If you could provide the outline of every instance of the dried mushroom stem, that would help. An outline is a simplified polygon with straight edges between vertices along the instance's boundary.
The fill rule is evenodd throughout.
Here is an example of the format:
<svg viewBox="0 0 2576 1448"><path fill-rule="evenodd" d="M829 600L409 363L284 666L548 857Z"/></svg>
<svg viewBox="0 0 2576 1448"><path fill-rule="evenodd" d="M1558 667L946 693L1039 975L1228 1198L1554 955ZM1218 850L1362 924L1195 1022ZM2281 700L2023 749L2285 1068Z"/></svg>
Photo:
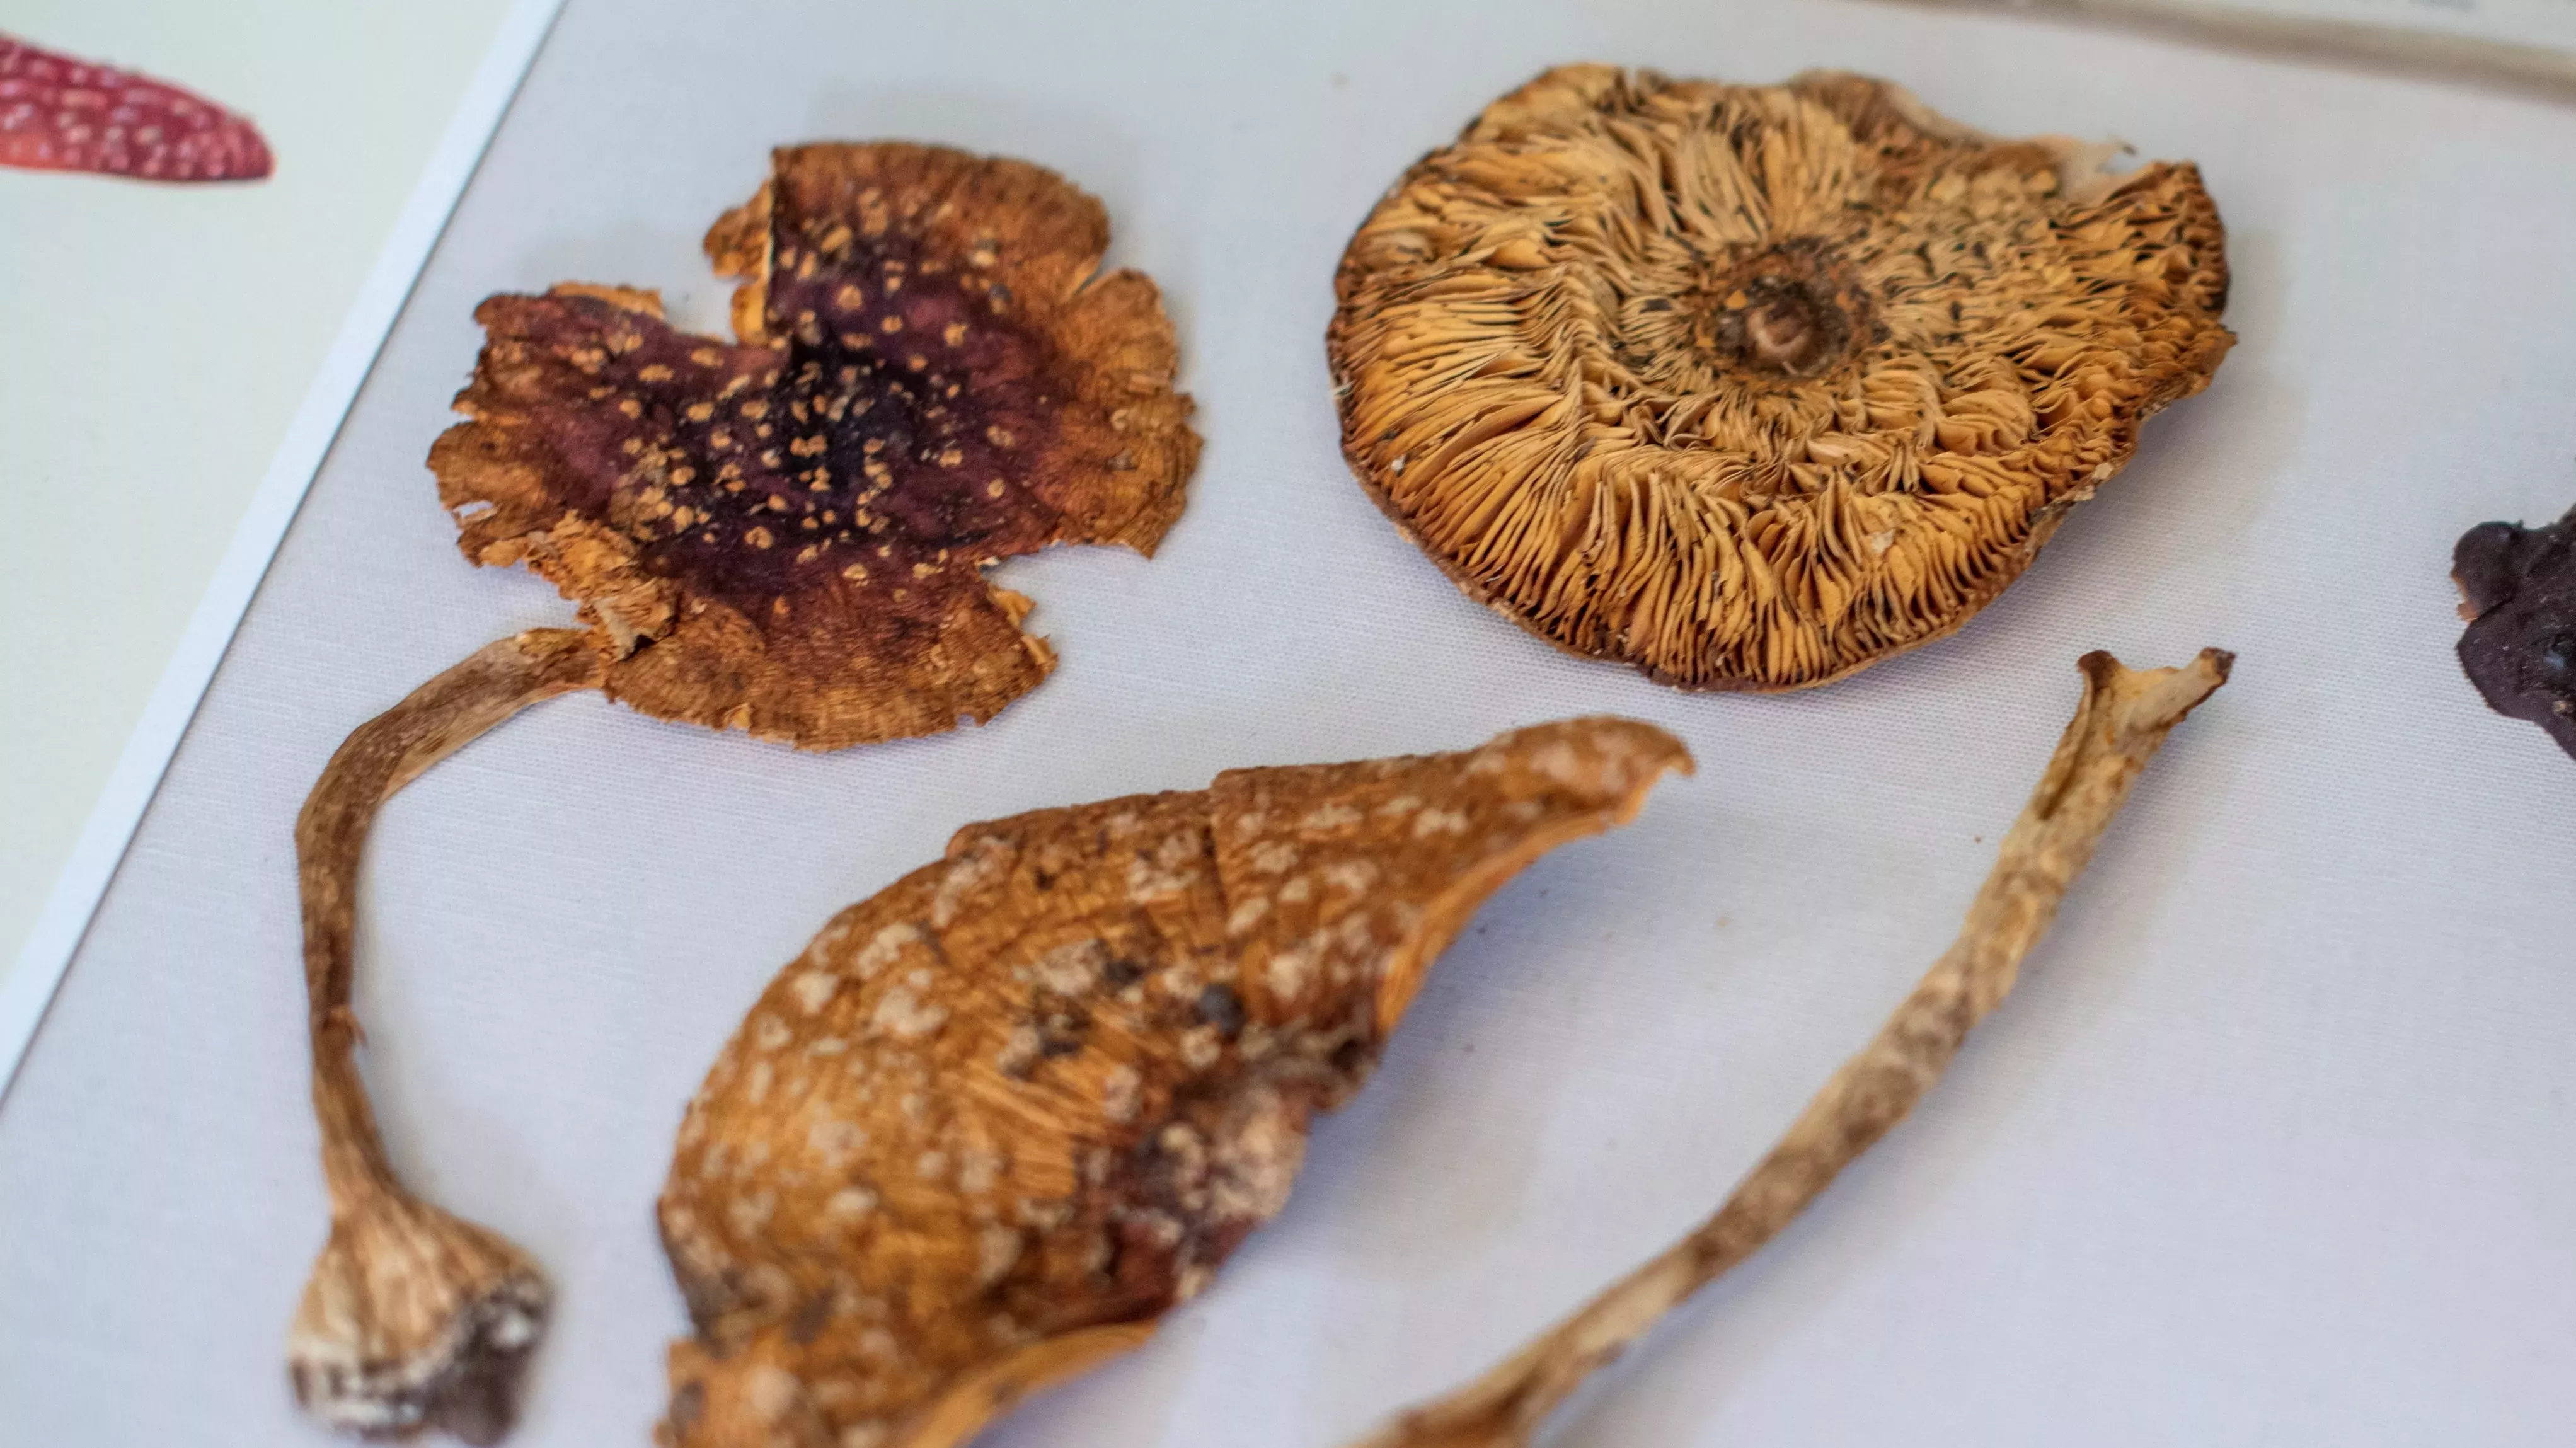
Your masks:
<svg viewBox="0 0 2576 1448"><path fill-rule="evenodd" d="M2132 671L2103 651L2084 656L2084 695L2037 790L2006 839L1959 936L1867 1047L1838 1070L1778 1143L1704 1224L1481 1378L1443 1399L1412 1410L1353 1448L1516 1448L1526 1445L1553 1409L1670 1310L1773 1238L1849 1164L1908 1114L1946 1068L1971 1030L2012 989L2022 959L2051 925L2059 903L2168 732L2226 680L2232 655L2206 649L2183 668Z"/></svg>
<svg viewBox="0 0 2576 1448"><path fill-rule="evenodd" d="M509 1241L417 1199L404 1188L388 1162L352 1051L362 1034L350 1006L357 870L366 836L382 802L434 764L532 703L600 683L602 660L581 630L534 630L488 645L353 732L331 758L298 818L297 834L316 1114L333 1217L331 1233L308 1282L289 1336L290 1372L299 1402L335 1427L371 1435L404 1435L436 1425L472 1443L494 1442L510 1424L518 1379L542 1327L550 1293L532 1261Z"/></svg>

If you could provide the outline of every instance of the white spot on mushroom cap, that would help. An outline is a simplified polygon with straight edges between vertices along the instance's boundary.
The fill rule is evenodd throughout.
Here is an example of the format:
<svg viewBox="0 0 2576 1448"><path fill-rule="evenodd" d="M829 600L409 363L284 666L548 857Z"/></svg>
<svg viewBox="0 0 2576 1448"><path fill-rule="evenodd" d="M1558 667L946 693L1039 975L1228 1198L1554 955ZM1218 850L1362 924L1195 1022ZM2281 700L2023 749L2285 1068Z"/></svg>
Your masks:
<svg viewBox="0 0 2576 1448"><path fill-rule="evenodd" d="M1369 953L1380 943L1378 926L1369 911L1356 909L1341 917L1332 929L1332 936L1340 954L1347 958L1355 958Z"/></svg>
<svg viewBox="0 0 2576 1448"><path fill-rule="evenodd" d="M1110 1070L1104 1078L1102 1108L1105 1119L1121 1125L1133 1121L1141 1108L1141 1075L1133 1066L1121 1063Z"/></svg>
<svg viewBox="0 0 2576 1448"><path fill-rule="evenodd" d="M1088 994L1098 985L1100 969L1107 963L1109 951L1104 941L1094 938L1070 942L1053 947L1032 964L1031 973L1037 983L1059 994L1073 996Z"/></svg>
<svg viewBox="0 0 2576 1448"><path fill-rule="evenodd" d="M836 976L824 970L806 971L795 978L790 989L800 1007L809 1015L819 1012L838 989L839 982Z"/></svg>
<svg viewBox="0 0 2576 1448"><path fill-rule="evenodd" d="M1012 1027L995 1058L995 1069L1007 1076L1017 1076L1029 1070L1041 1056L1043 1042L1035 1026L1020 1024Z"/></svg>
<svg viewBox="0 0 2576 1448"><path fill-rule="evenodd" d="M1211 1189L1211 1211L1220 1218L1263 1222L1283 1208L1301 1165L1306 1142L1293 1109L1275 1090L1262 1089L1248 1097L1231 1117L1215 1143Z"/></svg>
<svg viewBox="0 0 2576 1448"><path fill-rule="evenodd" d="M1224 926L1228 935L1241 935L1258 925L1269 913L1272 907L1269 898L1261 896L1250 896L1238 903L1229 914Z"/></svg>
<svg viewBox="0 0 2576 1448"><path fill-rule="evenodd" d="M804 1400L802 1385L792 1374L772 1364L761 1363L753 1366L745 1381L746 1401L756 1415L769 1424L778 1424Z"/></svg>
<svg viewBox="0 0 2576 1448"><path fill-rule="evenodd" d="M909 947L925 938L917 924L906 921L888 925L879 930L871 939L849 962L850 971L862 979L872 977L897 959Z"/></svg>
<svg viewBox="0 0 2576 1448"><path fill-rule="evenodd" d="M917 1040L936 1032L949 1018L949 1009L945 1005L921 1000L909 985L896 985L881 997L870 1017L870 1025L880 1033L898 1040Z"/></svg>
<svg viewBox="0 0 2576 1448"><path fill-rule="evenodd" d="M1284 1001L1293 1000L1302 993L1315 963L1308 943L1302 942L1297 945L1281 949L1272 954L1266 965L1266 978L1272 995Z"/></svg>
<svg viewBox="0 0 2576 1448"><path fill-rule="evenodd" d="M1470 828L1470 822L1466 815L1457 811L1437 808L1423 810L1416 818L1412 831L1414 838L1427 838L1435 834L1463 834Z"/></svg>
<svg viewBox="0 0 2576 1448"><path fill-rule="evenodd" d="M1147 902L1170 898L1186 892L1200 877L1195 867L1201 856L1201 842L1195 835L1177 834L1166 838L1157 845L1150 856L1140 855L1131 860L1126 873L1126 889L1131 899Z"/></svg>
<svg viewBox="0 0 2576 1448"><path fill-rule="evenodd" d="M776 1203L774 1193L764 1191L735 1197L726 1207L727 1221L737 1236L748 1237L756 1236L767 1225L774 1213Z"/></svg>
<svg viewBox="0 0 2576 1448"><path fill-rule="evenodd" d="M961 1154L957 1182L961 1191L976 1195L991 1193L1007 1163L1004 1157L993 1151L981 1149L968 1149Z"/></svg>
<svg viewBox="0 0 2576 1448"><path fill-rule="evenodd" d="M1360 823L1363 817L1358 810L1344 802L1334 801L1315 807L1299 823L1299 828L1308 832L1327 833L1345 830Z"/></svg>
<svg viewBox="0 0 2576 1448"><path fill-rule="evenodd" d="M1596 772L1585 767L1580 757L1570 744L1561 739L1549 742L1531 755L1529 763L1535 771L1552 782L1569 789L1588 789L1597 783Z"/></svg>
<svg viewBox="0 0 2576 1448"><path fill-rule="evenodd" d="M983 1228L978 1237L978 1280L980 1285L990 1286L1006 1275L1017 1262L1023 1250L1023 1238L1019 1229L1001 1224L991 1224Z"/></svg>
<svg viewBox="0 0 2576 1448"><path fill-rule="evenodd" d="M1326 885L1338 891L1355 895L1367 891L1377 882L1380 872L1374 863L1365 859L1349 859L1336 862L1326 867L1321 874Z"/></svg>
<svg viewBox="0 0 2576 1448"><path fill-rule="evenodd" d="M815 1122L808 1132L807 1144L810 1151L822 1159L827 1168L837 1171L847 1166L867 1144L869 1136L865 1128L855 1121L835 1118L827 1118Z"/></svg>
<svg viewBox="0 0 2576 1448"><path fill-rule="evenodd" d="M1222 1057L1223 1047L1221 1035L1214 1026L1201 1026L1182 1033L1179 1044L1179 1054L1184 1063L1194 1070L1205 1070L1214 1065Z"/></svg>
<svg viewBox="0 0 2576 1448"><path fill-rule="evenodd" d="M931 917L933 927L945 929L953 923L960 908L967 898L982 891L1002 878L1016 854L1015 848L1006 841L988 836L977 840L951 863L934 895Z"/></svg>

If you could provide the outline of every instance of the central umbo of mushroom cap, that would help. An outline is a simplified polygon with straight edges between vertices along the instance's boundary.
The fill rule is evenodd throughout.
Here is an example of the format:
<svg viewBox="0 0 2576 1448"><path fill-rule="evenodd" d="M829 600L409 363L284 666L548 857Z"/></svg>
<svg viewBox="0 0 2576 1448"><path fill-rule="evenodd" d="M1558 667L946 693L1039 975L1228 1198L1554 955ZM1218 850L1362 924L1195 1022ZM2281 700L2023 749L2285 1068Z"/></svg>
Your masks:
<svg viewBox="0 0 2576 1448"><path fill-rule="evenodd" d="M734 299L735 344L669 327L653 292L582 284L489 299L477 311L489 340L457 408L472 419L443 435L430 457L468 557L485 564L528 563L578 602L608 663L605 691L651 714L828 748L937 731L989 717L1052 668L1051 652L1017 628L1029 601L985 583L985 566L1059 542L1122 543L1149 553L1178 515L1198 444L1174 388L1176 341L1152 281L1133 271L1094 274L1109 237L1101 205L1050 171L916 144L809 144L774 152L770 181L712 228L705 245L720 274L743 279Z"/></svg>
<svg viewBox="0 0 2576 1448"><path fill-rule="evenodd" d="M2106 150L2055 140L1997 141L1935 116L1899 88L1851 75L1812 75L1778 87L1738 87L1579 65L1555 70L1491 105L1454 144L1423 159L1381 200L1346 250L1328 342L1350 465L1387 512L1469 593L1560 646L1690 688L1777 690L1820 684L1955 630L2022 571L2063 514L2130 459L2142 418L2203 386L2234 339L2218 321L2227 286L2221 222L2192 165L2157 163L2120 178L2097 173Z"/></svg>

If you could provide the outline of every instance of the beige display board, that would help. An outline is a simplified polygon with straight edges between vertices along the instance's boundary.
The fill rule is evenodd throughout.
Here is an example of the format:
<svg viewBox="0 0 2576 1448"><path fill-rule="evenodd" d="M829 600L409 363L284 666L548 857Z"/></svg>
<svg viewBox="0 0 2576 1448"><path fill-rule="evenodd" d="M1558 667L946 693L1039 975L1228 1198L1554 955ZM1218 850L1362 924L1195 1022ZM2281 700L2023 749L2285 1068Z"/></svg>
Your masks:
<svg viewBox="0 0 2576 1448"><path fill-rule="evenodd" d="M2576 0L2228 0L2220 7L2292 19L2380 25L2398 29L2576 52Z"/></svg>
<svg viewBox="0 0 2576 1448"><path fill-rule="evenodd" d="M1288 1209L1140 1353L1025 1407L992 1445L1328 1448L1486 1364L1705 1213L1945 945L2072 706L2081 652L2168 664L2212 643L2238 651L2235 680L2173 737L2007 1002L1924 1106L1783 1238L1610 1373L1559 1429L1559 1444L2546 1445L2564 1441L2576 1365L2575 766L2536 729L2488 713L2455 666L2451 541L2479 520L2555 518L2576 496L2576 107L2085 27L1842 0L1501 3L740 5L571 0L358 397L0 1113L0 1444L319 1444L286 1393L281 1337L325 1220L308 1107L290 822L345 731L487 639L570 615L544 583L467 566L421 462L478 347L477 300L570 277L662 287L678 317L715 327L726 297L696 249L705 223L754 187L774 142L901 135L1034 158L1102 196L1127 263L1164 286L1207 444L1188 510L1157 558L1072 549L1005 567L1063 666L988 727L820 757L651 721L587 696L545 705L466 750L392 803L371 846L358 951L367 1065L396 1161L429 1194L528 1245L560 1296L515 1445L645 1443L681 1314L650 1216L681 1106L759 988L832 912L935 856L960 822L1139 790L1199 787L1222 767L1458 748L1525 721L1612 711L1674 730L1700 762L1627 829L1553 854L1492 900L1441 963L1358 1103L1322 1127ZM2141 460L2071 518L2024 581L1955 639L1793 697L1687 696L1551 652L1456 592L1376 511L1342 467L1320 343L1343 241L1400 168L1543 65L1583 57L1760 81L1823 64L1888 75L1982 129L2111 136L2200 163L2229 223L2237 349L2207 393L2150 422Z"/></svg>
<svg viewBox="0 0 2576 1448"><path fill-rule="evenodd" d="M2045 19L2098 22L2208 44L2250 50L2302 60L2376 67L2417 75L2443 75L2474 84L2521 87L2560 97L2576 98L2576 0L1918 0L1927 3L2006 10Z"/></svg>

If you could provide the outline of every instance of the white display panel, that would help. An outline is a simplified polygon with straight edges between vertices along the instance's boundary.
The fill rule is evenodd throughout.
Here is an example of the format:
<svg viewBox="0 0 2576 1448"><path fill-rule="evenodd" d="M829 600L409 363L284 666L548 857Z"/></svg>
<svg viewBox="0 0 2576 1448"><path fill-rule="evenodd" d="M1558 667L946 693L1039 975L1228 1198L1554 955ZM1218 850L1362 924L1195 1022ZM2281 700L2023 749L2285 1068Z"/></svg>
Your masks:
<svg viewBox="0 0 2576 1448"><path fill-rule="evenodd" d="M1221 767L1463 747L1519 722L1608 710L1672 728L1699 758L1629 829L1554 854L1496 897L1440 963L1369 1090L1321 1129L1291 1205L1141 1354L1031 1404L987 1440L1000 1448L1334 1448L1394 1409L1482 1367L1709 1209L1947 942L2074 703L2078 654L2102 646L2141 666L2233 647L2236 679L2174 735L2009 1002L1923 1108L1768 1251L1661 1331L1562 1424L1559 1444L2546 1445L2564 1437L2576 1359L2576 950L2576 766L2533 727L2487 713L2453 662L2452 539L2481 519L2552 519L2576 499L2576 109L2079 28L1861 3L1481 4L750 6L572 0L389 339L0 1114L0 1443L319 1444L285 1391L281 1337L326 1220L308 1112L290 822L345 731L487 639L570 616L544 583L467 566L421 462L478 347L477 299L573 277L662 287L679 317L713 327L726 297L696 250L707 220L752 191L773 142L901 135L1034 158L1092 188L1171 305L1207 445L1189 508L1157 559L1075 549L1005 567L1064 660L1051 680L979 731L819 757L648 720L587 697L541 706L397 798L375 835L362 905L359 1007L392 1154L425 1193L524 1242L555 1276L561 1308L536 1365L519 1448L646 1442L680 1313L649 1213L681 1105L757 990L832 912L935 856L958 823L1129 791L1200 786ZM1554 653L1460 596L1370 505L1340 462L1320 342L1342 243L1400 168L1540 67L1577 58L1760 81L1825 64L1890 76L1985 130L2109 135L2200 163L2230 225L2237 349L2208 392L2150 423L2140 461L2074 514L2028 576L1959 636L1826 689L1785 697L1687 696Z"/></svg>

